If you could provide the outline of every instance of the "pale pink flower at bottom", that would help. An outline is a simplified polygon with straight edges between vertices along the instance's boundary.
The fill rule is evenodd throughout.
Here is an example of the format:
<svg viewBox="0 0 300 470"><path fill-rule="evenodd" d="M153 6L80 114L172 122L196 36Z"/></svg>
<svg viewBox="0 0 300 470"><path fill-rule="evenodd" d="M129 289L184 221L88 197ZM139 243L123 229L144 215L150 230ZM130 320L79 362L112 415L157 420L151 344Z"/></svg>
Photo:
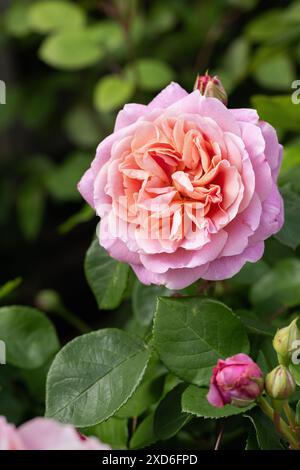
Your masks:
<svg viewBox="0 0 300 470"><path fill-rule="evenodd" d="M18 428L6 421L5 417L0 416L0 450L109 450L110 447L102 443L96 437L86 437L81 435L72 426L59 423L53 420L40 417L31 420L23 424Z"/></svg>
<svg viewBox="0 0 300 470"><path fill-rule="evenodd" d="M4 416L0 416L0 451L7 450L25 450L25 446L14 425L7 422Z"/></svg>

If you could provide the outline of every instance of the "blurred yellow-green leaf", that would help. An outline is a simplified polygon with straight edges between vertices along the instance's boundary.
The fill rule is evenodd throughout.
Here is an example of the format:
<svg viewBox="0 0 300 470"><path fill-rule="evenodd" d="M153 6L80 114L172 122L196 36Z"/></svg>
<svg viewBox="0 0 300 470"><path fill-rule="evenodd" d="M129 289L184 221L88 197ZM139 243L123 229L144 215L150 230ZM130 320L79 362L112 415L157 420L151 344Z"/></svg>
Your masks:
<svg viewBox="0 0 300 470"><path fill-rule="evenodd" d="M85 22L85 12L78 4L64 0L43 0L32 4L28 11L28 21L31 28L35 31L42 33L47 33L53 30L59 29L72 28L83 25Z"/></svg>
<svg viewBox="0 0 300 470"><path fill-rule="evenodd" d="M116 75L109 75L99 80L97 84L94 91L94 104L97 109L102 112L107 112L118 108L122 105L126 103L131 97L134 91L134 83L128 77Z"/></svg>
<svg viewBox="0 0 300 470"><path fill-rule="evenodd" d="M261 119L267 121L275 127L284 130L300 130L300 106L293 104L290 95L267 96L263 95L256 95L251 98L253 107L256 108Z"/></svg>
<svg viewBox="0 0 300 470"><path fill-rule="evenodd" d="M69 70L76 70L90 66L100 61L103 57L105 53L104 48L90 36L88 29L79 28L79 29L66 30L57 33L46 38L39 49L39 55L41 59L49 65L58 68Z"/></svg>
<svg viewBox="0 0 300 470"><path fill-rule="evenodd" d="M156 59L148 58L142 58L127 68L127 74L131 77L135 77L137 80L140 87L145 90L149 91L153 91L158 90L168 84L174 78L174 74L172 70L169 65L162 61Z"/></svg>

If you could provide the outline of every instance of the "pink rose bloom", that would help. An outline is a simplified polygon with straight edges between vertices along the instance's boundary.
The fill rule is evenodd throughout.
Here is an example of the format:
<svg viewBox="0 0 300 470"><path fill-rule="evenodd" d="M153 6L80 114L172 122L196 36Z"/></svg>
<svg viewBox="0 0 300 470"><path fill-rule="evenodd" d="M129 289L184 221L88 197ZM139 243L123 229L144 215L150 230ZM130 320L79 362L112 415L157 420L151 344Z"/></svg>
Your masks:
<svg viewBox="0 0 300 470"><path fill-rule="evenodd" d="M263 381L263 376L262 372L256 363L246 354L241 353L223 360L219 360L213 371L210 383L210 387L207 399L211 405L218 407L222 407L227 404L231 404L240 407L247 406L260 396L264 388Z"/></svg>
<svg viewBox="0 0 300 470"><path fill-rule="evenodd" d="M147 105L128 104L119 112L113 133L100 143L94 160L78 185L79 191L101 218L98 236L100 244L116 259L130 264L142 283L164 285L171 289L182 289L200 278L211 280L220 280L233 277L247 261L255 262L262 257L264 250L264 240L281 229L283 222L283 204L276 183L283 151L275 131L268 123L260 121L256 111L252 109L229 109L216 98L202 96L198 89L189 94L176 83L172 83Z"/></svg>
<svg viewBox="0 0 300 470"><path fill-rule="evenodd" d="M88 438L79 434L71 425L64 425L50 419L40 418L36 418L29 421L17 428L14 425L7 423L6 418L0 415L0 450L109 450L110 447L102 443L97 439L93 437Z"/></svg>

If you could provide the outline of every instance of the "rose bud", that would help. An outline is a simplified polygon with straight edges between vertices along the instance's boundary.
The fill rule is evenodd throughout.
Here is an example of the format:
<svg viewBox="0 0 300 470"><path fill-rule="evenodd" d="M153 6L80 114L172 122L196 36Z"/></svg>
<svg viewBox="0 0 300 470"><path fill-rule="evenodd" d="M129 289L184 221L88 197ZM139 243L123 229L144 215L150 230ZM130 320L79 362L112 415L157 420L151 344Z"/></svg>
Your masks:
<svg viewBox="0 0 300 470"><path fill-rule="evenodd" d="M273 342L273 346L278 356L279 362L287 365L290 361L293 352L299 347L300 335L300 331L297 325L298 317L291 322L289 326L278 330L274 337Z"/></svg>
<svg viewBox="0 0 300 470"><path fill-rule="evenodd" d="M266 391L270 397L276 400L285 400L289 398L295 391L296 385L293 377L287 368L283 365L279 365L269 373L266 377L265 385Z"/></svg>
<svg viewBox="0 0 300 470"><path fill-rule="evenodd" d="M210 383L210 387L207 399L211 405L218 407L222 407L227 404L231 404L240 407L244 407L249 405L259 397L263 390L263 375L258 365L246 354L240 353L224 360L220 359L213 371Z"/></svg>
<svg viewBox="0 0 300 470"><path fill-rule="evenodd" d="M207 74L200 76L198 74L194 86L194 90L198 89L203 96L217 98L226 105L227 103L227 95L225 90L220 80L217 75L213 77Z"/></svg>

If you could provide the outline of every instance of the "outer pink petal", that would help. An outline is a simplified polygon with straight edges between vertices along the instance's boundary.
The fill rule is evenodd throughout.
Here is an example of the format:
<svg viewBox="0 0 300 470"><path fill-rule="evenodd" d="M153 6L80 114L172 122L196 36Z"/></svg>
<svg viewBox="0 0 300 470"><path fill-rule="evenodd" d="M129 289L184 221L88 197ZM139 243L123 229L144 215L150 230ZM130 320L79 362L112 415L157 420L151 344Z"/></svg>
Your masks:
<svg viewBox="0 0 300 470"><path fill-rule="evenodd" d="M188 269L189 268L175 269L171 269L165 273L161 274L157 274L150 271L146 269L141 265L131 265L134 271L138 277L141 282L147 285L151 284L164 285L168 288L174 290L179 290L184 288L190 285L201 277L206 270L208 266L208 264L196 268Z"/></svg>
<svg viewBox="0 0 300 470"><path fill-rule="evenodd" d="M257 243L258 241L265 240L273 234L277 233L282 227L284 222L284 216L283 201L281 196L275 183L273 183L273 187L271 192L267 199L263 202L262 207L262 214L260 224L258 228L254 234L250 237L249 242L251 244Z"/></svg>
<svg viewBox="0 0 300 470"><path fill-rule="evenodd" d="M0 416L0 451L9 450L26 450L26 447L21 437L18 432L18 431L14 425L7 422L5 416Z"/></svg>
<svg viewBox="0 0 300 470"><path fill-rule="evenodd" d="M269 124L267 122L261 121L259 125L265 140L265 156L270 166L272 173L274 179L277 180L282 158L282 147L278 141L277 134L274 128Z"/></svg>
<svg viewBox="0 0 300 470"><path fill-rule="evenodd" d="M93 195L94 187L93 189L94 183L94 176L92 171L90 167L84 174L78 184L78 190L82 196L90 206L94 208L94 199Z"/></svg>
<svg viewBox="0 0 300 470"><path fill-rule="evenodd" d="M242 137L243 141L252 161L258 156L263 155L265 150L265 140L261 131L260 127L251 123L247 122L248 123L240 123L242 131Z"/></svg>
<svg viewBox="0 0 300 470"><path fill-rule="evenodd" d="M223 131L228 131L233 133L239 136L241 135L240 127L234 116L228 108L219 100L215 98L206 98L201 101L200 112L201 115L206 116L211 118L220 126Z"/></svg>
<svg viewBox="0 0 300 470"><path fill-rule="evenodd" d="M145 105L133 103L130 103L125 105L123 109L118 113L116 120L114 131L115 132L134 123L139 118L143 116L147 111L147 106Z"/></svg>
<svg viewBox="0 0 300 470"><path fill-rule="evenodd" d="M61 424L51 419L39 418L32 419L18 428L18 433L25 444L26 448L30 450L107 450L111 448L103 444L95 438L82 438L76 430L71 426Z"/></svg>
<svg viewBox="0 0 300 470"><path fill-rule="evenodd" d="M174 253L169 254L165 253L150 255L142 255L140 256L142 264L148 269L156 273L162 273L166 272L170 269L189 268L195 268L203 265L217 257L225 245L227 239L227 235L225 231L222 230L214 235L212 235L211 241L205 245L202 249L195 251L187 250L180 248Z"/></svg>
<svg viewBox="0 0 300 470"><path fill-rule="evenodd" d="M100 245L107 250L111 257L115 258L119 261L131 264L139 264L140 262L138 253L129 250L127 244L120 238L114 238L110 232L108 226L108 221L107 217L103 218L100 223L99 237Z"/></svg>
<svg viewBox="0 0 300 470"><path fill-rule="evenodd" d="M148 105L148 110L151 111L156 108L166 108L174 103L188 95L188 93L178 84L172 81L168 86L159 93Z"/></svg>
<svg viewBox="0 0 300 470"><path fill-rule="evenodd" d="M247 108L237 108L235 109L230 109L230 111L237 121L246 122L251 122L255 124L259 121L259 117L256 110L255 109Z"/></svg>
<svg viewBox="0 0 300 470"><path fill-rule="evenodd" d="M251 357L243 353L239 353L235 355L227 358L227 359L224 360L223 367L225 366L232 365L242 365L255 364Z"/></svg>
<svg viewBox="0 0 300 470"><path fill-rule="evenodd" d="M222 396L219 391L216 385L212 383L210 385L209 391L207 395L207 399L208 401L212 406L220 408L224 406L225 404L223 400Z"/></svg>
<svg viewBox="0 0 300 470"><path fill-rule="evenodd" d="M262 256L264 251L264 243L260 242L253 246L248 246L242 254L234 256L223 257L216 260L210 263L209 267L206 272L202 275L203 279L212 280L222 280L230 278L238 272L248 260L250 262L255 262L259 260Z"/></svg>
<svg viewBox="0 0 300 470"><path fill-rule="evenodd" d="M272 185L273 181L270 166L265 158L264 154L259 155L261 156L256 157L254 163L253 161L253 166L255 174L255 190L259 197L262 202L268 197L272 189Z"/></svg>
<svg viewBox="0 0 300 470"><path fill-rule="evenodd" d="M255 232L259 225L262 212L262 206L260 200L255 193L247 208L241 213L236 216L236 217L225 229L228 234L228 240L220 256L233 256L242 253L248 245L250 236Z"/></svg>

